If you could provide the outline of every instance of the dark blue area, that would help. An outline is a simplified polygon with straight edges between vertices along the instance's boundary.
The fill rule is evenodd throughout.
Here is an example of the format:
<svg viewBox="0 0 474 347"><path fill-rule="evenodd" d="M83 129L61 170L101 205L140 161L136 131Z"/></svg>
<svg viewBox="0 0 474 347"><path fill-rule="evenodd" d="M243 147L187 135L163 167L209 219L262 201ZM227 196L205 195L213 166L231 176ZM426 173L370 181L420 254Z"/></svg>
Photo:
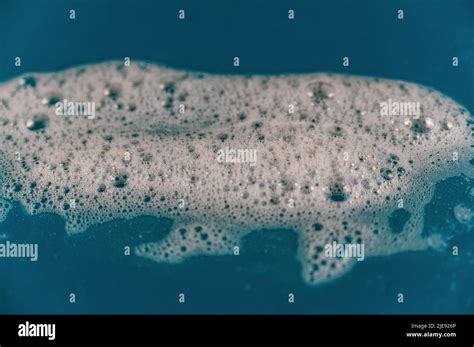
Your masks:
<svg viewBox="0 0 474 347"><path fill-rule="evenodd" d="M430 85L474 111L474 0L341 1L250 1L186 0L174 1L126 0L0 0L0 80L6 80L27 72L56 70L99 61L129 57L133 60L145 60L180 68L218 73L277 73L330 71L407 80ZM331 283L312 288L303 283L300 276L301 269L296 257L297 241L295 232L281 230L266 232L256 231L244 239L241 256L197 257L178 265L157 264L132 256L123 256L123 247L163 237L169 231L172 221L147 217L126 221L115 221L94 227L84 234L68 237L64 234L64 223L58 216L46 215L27 217L18 205L0 227L0 234L6 233L11 241L39 242L40 259L36 264L25 260L0 260L0 313L15 313L386 313L474 313L474 234L453 218L452 208L459 203L474 204L467 196L472 184L460 179L452 179L440 185L433 200L426 208L424 236L441 231L451 242L446 252L429 251L404 253L388 257L369 258L357 265L351 273ZM187 304L176 303L179 292L187 293ZM451 245L460 245L460 255L455 257L449 252ZM296 20L287 20L287 9L295 9ZM186 20L178 21L178 9L186 9ZM67 303L70 292L77 294L77 304ZM76 9L77 20L71 21L68 17L69 9ZM405 294L405 304L398 304L396 295L401 292ZM401 21L395 16L398 9L404 9L405 19ZM22 68L14 67L15 56L22 57ZM453 55L459 57L460 66L455 68L451 64ZM292 306L287 301L288 292L297 295ZM343 56L350 57L350 67L342 67ZM234 69L232 62L239 55L241 66Z"/></svg>
<svg viewBox="0 0 474 347"><path fill-rule="evenodd" d="M25 72L55 70L92 62L129 57L133 59L152 61L175 67L221 73L268 73L332 71L408 80L432 86L455 98L470 109L474 109L474 2L470 0L407 0L388 1L370 0L292 1L238 0L234 1L204 0L161 1L157 0L1 0L0 7L0 79L7 79ZM232 65L234 56L240 56L241 66L237 70ZM17 69L13 63L16 56L22 57L23 66ZM454 69L451 64L453 55L459 57L460 66ZM177 14L180 9L185 9L187 19L179 21ZM295 9L295 21L288 20L288 9ZM350 57L350 67L342 67L343 56ZM76 10L76 18L73 22L68 17L70 8ZM404 9L404 20L397 20L397 9Z"/></svg>

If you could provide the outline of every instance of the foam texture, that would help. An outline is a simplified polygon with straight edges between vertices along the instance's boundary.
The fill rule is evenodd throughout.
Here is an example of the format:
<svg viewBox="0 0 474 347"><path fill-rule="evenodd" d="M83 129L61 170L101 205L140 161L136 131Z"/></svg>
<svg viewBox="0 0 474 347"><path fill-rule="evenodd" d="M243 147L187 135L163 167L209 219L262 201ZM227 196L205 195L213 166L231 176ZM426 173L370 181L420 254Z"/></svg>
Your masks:
<svg viewBox="0 0 474 347"><path fill-rule="evenodd" d="M356 261L352 258L325 258L323 248L326 243L365 243L365 256L384 255L436 246L439 236L422 237L424 206L432 196L434 183L444 178L473 170L468 161L472 158L468 111L433 89L406 82L330 74L314 74L271 76L221 76L172 70L145 63L134 63L128 68L115 61L75 68L61 72L27 75L0 85L0 197L9 201L19 201L30 214L53 212L65 217L67 233L84 232L90 225L114 219L148 215L174 218L174 225L168 236L158 242L150 242L136 247L136 254L161 262L179 262L190 256L206 254L231 254L247 233L255 229L292 228L298 233L303 278L311 285L336 278L351 268ZM96 118L55 114L55 102L62 100L96 102ZM380 103L389 99L404 102L421 102L421 116L381 116ZM217 161L217 152L225 148L257 150L256 164ZM4 219L8 209L1 201L0 218ZM406 219L403 225L391 223L394 217Z"/></svg>

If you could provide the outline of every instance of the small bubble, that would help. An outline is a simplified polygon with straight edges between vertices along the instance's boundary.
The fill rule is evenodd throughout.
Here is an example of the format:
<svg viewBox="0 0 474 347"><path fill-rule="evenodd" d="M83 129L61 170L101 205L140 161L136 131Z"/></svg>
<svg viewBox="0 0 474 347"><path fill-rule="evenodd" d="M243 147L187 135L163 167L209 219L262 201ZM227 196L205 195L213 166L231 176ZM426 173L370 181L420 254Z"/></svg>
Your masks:
<svg viewBox="0 0 474 347"><path fill-rule="evenodd" d="M48 124L48 118L44 115L37 115L27 121L26 124L27 129L33 131L38 131L46 128Z"/></svg>
<svg viewBox="0 0 474 347"><path fill-rule="evenodd" d="M447 130L451 130L453 127L453 126L452 122L448 122L450 121L446 122L443 125L443 129Z"/></svg>
<svg viewBox="0 0 474 347"><path fill-rule="evenodd" d="M434 120L428 117L420 117L420 118L413 120L411 128L415 133L419 133L422 134L427 133L433 129L435 125Z"/></svg>
<svg viewBox="0 0 474 347"><path fill-rule="evenodd" d="M318 104L328 99L334 98L334 94L330 91L331 87L329 84L321 81L317 81L317 82L310 83L308 86L309 92L308 91L308 96L310 96L314 102Z"/></svg>
<svg viewBox="0 0 474 347"><path fill-rule="evenodd" d="M117 86L107 86L104 90L103 92L104 96L111 98L112 100L116 100L120 95L120 88Z"/></svg>
<svg viewBox="0 0 474 347"><path fill-rule="evenodd" d="M24 76L26 77L22 77L19 82L19 85L25 87L36 87L36 78L32 76Z"/></svg>
<svg viewBox="0 0 474 347"><path fill-rule="evenodd" d="M341 183L335 183L330 187L329 192L329 198L331 201L338 202L343 202L348 200L350 195L351 191L350 187L346 185L342 185Z"/></svg>
<svg viewBox="0 0 474 347"><path fill-rule="evenodd" d="M52 106L56 105L57 103L61 101L61 97L57 95L51 95L51 96L43 98L41 101L41 102L43 105Z"/></svg>
<svg viewBox="0 0 474 347"><path fill-rule="evenodd" d="M224 134L226 133L218 135L218 139L222 142L226 142L224 141L228 139L228 134Z"/></svg>
<svg viewBox="0 0 474 347"><path fill-rule="evenodd" d="M343 128L339 126L335 126L330 132L333 137L342 137L344 136L344 132Z"/></svg>
<svg viewBox="0 0 474 347"><path fill-rule="evenodd" d="M172 82L168 82L166 83L161 85L160 88L167 93L172 94L175 92L175 84Z"/></svg>
<svg viewBox="0 0 474 347"><path fill-rule="evenodd" d="M389 163L395 165L397 165L400 159L396 154L391 154L389 159L388 162Z"/></svg>
<svg viewBox="0 0 474 347"><path fill-rule="evenodd" d="M166 100L162 102L163 107L165 107L167 109L171 109L173 107L173 103L174 101L172 97L168 97L167 99L166 97Z"/></svg>
<svg viewBox="0 0 474 347"><path fill-rule="evenodd" d="M270 200L270 203L273 205L278 205L280 203L280 199L276 196L272 196Z"/></svg>
<svg viewBox="0 0 474 347"><path fill-rule="evenodd" d="M390 181L391 180L394 178L394 174L392 170L387 168L384 168L380 170L381 173L383 178L386 180Z"/></svg>
<svg viewBox="0 0 474 347"><path fill-rule="evenodd" d="M113 177L113 185L118 188L122 188L126 186L128 183L128 175L124 173L121 173Z"/></svg>
<svg viewBox="0 0 474 347"><path fill-rule="evenodd" d="M435 123L433 119L429 117L426 117L425 120L425 127L428 129L433 129L435 127Z"/></svg>
<svg viewBox="0 0 474 347"><path fill-rule="evenodd" d="M314 187L307 183L301 186L301 192L304 194L310 194L313 190L314 192Z"/></svg>
<svg viewBox="0 0 474 347"><path fill-rule="evenodd" d="M239 116L238 115L240 121L244 121L247 117L248 116L244 113L240 113Z"/></svg>

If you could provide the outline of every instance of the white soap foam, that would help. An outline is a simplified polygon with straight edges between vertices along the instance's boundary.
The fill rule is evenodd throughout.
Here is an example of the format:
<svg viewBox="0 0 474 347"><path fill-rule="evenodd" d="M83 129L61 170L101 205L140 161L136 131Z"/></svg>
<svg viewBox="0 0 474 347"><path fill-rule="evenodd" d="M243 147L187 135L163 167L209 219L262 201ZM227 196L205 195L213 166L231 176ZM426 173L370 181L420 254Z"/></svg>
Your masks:
<svg viewBox="0 0 474 347"><path fill-rule="evenodd" d="M174 218L174 226L169 235L159 242L146 243L136 248L136 254L158 261L178 262L197 254L230 254L246 234L255 229L292 228L299 234L299 252L304 278L311 285L338 277L352 267L356 260L351 258L325 258L323 248L326 243L364 243L366 257L428 248L430 244L422 235L424 206L432 197L434 182L472 169L468 161L472 158L468 111L437 91L408 82L328 74L269 76L220 76L167 69L141 62L126 68L115 61L46 74L32 74L0 85L0 198L23 203L29 213L53 212L65 217L68 234L81 232L91 225L117 218L151 215ZM95 103L95 118L55 114L55 103L63 100ZM380 104L389 101L420 102L420 116L381 115ZM253 151L256 155L255 166L244 160L218 160L218 151L227 149ZM408 220L400 226L391 224L391 218L399 213Z"/></svg>

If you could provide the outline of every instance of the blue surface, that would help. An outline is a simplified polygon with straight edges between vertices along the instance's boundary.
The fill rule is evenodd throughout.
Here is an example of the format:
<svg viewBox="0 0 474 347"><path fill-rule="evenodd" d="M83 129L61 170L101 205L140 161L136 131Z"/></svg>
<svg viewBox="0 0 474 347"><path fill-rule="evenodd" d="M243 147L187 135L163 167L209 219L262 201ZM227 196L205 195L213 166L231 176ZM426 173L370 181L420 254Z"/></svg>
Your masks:
<svg viewBox="0 0 474 347"><path fill-rule="evenodd" d="M474 111L474 1L339 1L131 1L0 0L0 81L33 71L51 71L88 63L129 57L181 68L219 73L275 73L331 71L409 80L434 87ZM256 231L246 236L240 257L196 257L178 265L155 264L146 260L122 255L123 246L142 242L133 237L139 229L151 240L159 239L169 231L172 221L147 217L126 221L120 220L93 227L83 235L68 238L64 232L64 221L55 215L26 216L18 205L10 214L6 222L0 225L0 234L7 233L12 241L39 242L40 258L39 262L0 260L0 313L330 313L474 313L474 233L454 220L453 207L460 203L474 206L473 197L468 194L474 183L455 177L439 184L433 200L426 208L425 235L437 229L453 237L450 242L460 246L460 256L454 257L447 252L428 251L404 253L388 257L370 258L358 264L351 273L331 283L311 288L302 282L296 255L297 235L288 229L263 233ZM178 292L187 292L187 305L178 305ZM289 291L297 295L295 304L289 305L286 298ZM232 65L233 56L240 56L241 66L237 71ZM187 20L177 20L177 10L186 9ZM68 9L76 9L77 20L71 22L68 18ZM291 7L296 13L296 21L287 20L287 12ZM395 295L400 292L405 293L405 304L398 304ZM342 56L350 56L350 68L342 68ZM405 20L398 21L395 12L400 8L405 11ZM454 69L450 63L453 56L459 56L460 66ZM67 301L70 291L78 296L74 306ZM15 56L22 57L22 68L14 67Z"/></svg>

